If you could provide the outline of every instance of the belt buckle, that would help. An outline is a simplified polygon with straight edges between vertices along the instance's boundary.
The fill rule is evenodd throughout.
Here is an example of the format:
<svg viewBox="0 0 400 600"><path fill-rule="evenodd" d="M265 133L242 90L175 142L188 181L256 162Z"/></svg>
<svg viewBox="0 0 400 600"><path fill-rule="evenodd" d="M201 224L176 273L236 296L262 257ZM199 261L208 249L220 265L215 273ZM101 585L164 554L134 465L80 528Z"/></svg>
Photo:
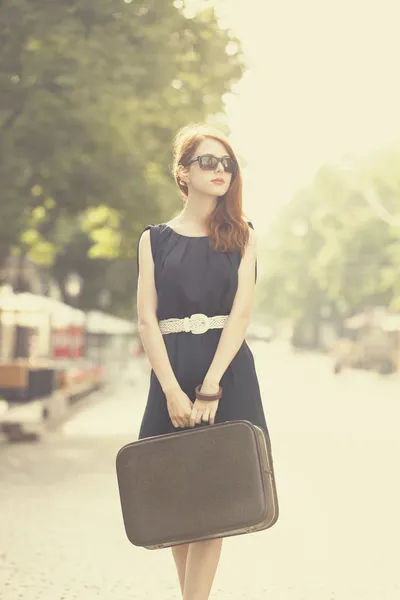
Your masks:
<svg viewBox="0 0 400 600"><path fill-rule="evenodd" d="M201 334L206 332L209 328L209 317L206 315L201 313L198 313L191 315L190 319L191 329L192 334Z"/></svg>

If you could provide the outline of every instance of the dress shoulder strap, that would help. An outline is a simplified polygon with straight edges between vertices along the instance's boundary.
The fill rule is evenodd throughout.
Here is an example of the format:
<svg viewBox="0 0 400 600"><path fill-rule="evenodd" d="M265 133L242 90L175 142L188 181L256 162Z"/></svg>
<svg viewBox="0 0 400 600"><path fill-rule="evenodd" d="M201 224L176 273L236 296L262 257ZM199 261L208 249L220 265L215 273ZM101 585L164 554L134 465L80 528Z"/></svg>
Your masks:
<svg viewBox="0 0 400 600"><path fill-rule="evenodd" d="M138 239L137 246L137 275L139 275L139 243L142 236L145 231L150 230L150 238L152 254L154 263L156 262L156 257L158 241L159 228L158 225L152 224L148 224L143 230L140 235Z"/></svg>

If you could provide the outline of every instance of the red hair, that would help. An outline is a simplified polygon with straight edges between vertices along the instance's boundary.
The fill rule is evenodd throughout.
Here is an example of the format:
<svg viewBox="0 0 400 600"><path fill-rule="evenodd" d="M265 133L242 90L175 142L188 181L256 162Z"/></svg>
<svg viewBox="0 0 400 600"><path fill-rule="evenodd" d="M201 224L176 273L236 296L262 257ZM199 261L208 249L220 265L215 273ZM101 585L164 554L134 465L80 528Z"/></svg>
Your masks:
<svg viewBox="0 0 400 600"><path fill-rule="evenodd" d="M237 170L233 176L227 193L219 198L215 209L208 218L206 223L207 233L211 239L212 249L227 252L239 250L242 256L249 238L249 227L242 217L247 217L242 209L242 177L239 162ZM221 142L224 146L229 156L238 162L235 154L229 142L222 133L206 125L189 125L178 132L174 145L174 153L173 174L176 182L184 197L188 197L188 187L179 177L179 171L182 165L187 165L187 161L194 157L197 148L203 140L209 138Z"/></svg>

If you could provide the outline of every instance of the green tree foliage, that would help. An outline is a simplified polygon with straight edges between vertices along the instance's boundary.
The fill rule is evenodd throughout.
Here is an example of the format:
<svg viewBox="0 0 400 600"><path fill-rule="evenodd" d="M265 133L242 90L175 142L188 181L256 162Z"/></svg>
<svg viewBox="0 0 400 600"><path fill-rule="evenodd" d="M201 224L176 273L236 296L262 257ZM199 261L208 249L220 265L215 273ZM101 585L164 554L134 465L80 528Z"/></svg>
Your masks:
<svg viewBox="0 0 400 600"><path fill-rule="evenodd" d="M191 18L186 18L183 1L125 0L3 0L0 4L0 177L1 181L0 260L16 245L38 262L51 265L76 234L76 218L91 241L89 245L92 258L135 258L137 237L145 224L162 219L176 207L178 197L170 177L171 145L176 131L188 122L205 120L223 109L222 97L243 74L243 61L239 45L228 31L220 29L213 10L206 9Z"/></svg>
<svg viewBox="0 0 400 600"><path fill-rule="evenodd" d="M265 310L278 317L290 317L296 322L319 316L323 307L328 306L334 315L348 315L368 305L381 304L400 307L399 271L400 267L400 218L396 217L400 210L400 152L395 149L389 149L364 158L350 169L332 165L325 165L317 173L311 186L298 192L291 202L283 209L271 230L265 258L266 272L262 283L262 303Z"/></svg>

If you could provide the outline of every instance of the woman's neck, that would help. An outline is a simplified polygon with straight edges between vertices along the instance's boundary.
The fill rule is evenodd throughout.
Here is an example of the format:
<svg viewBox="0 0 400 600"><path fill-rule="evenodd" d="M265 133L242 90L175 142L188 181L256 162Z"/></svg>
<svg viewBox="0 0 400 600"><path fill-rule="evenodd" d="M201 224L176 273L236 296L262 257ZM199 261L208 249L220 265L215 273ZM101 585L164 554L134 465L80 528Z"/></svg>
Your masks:
<svg viewBox="0 0 400 600"><path fill-rule="evenodd" d="M215 209L218 199L214 196L210 196L202 194L196 194L192 190L187 198L185 206L179 216L185 223L205 225L208 218Z"/></svg>

